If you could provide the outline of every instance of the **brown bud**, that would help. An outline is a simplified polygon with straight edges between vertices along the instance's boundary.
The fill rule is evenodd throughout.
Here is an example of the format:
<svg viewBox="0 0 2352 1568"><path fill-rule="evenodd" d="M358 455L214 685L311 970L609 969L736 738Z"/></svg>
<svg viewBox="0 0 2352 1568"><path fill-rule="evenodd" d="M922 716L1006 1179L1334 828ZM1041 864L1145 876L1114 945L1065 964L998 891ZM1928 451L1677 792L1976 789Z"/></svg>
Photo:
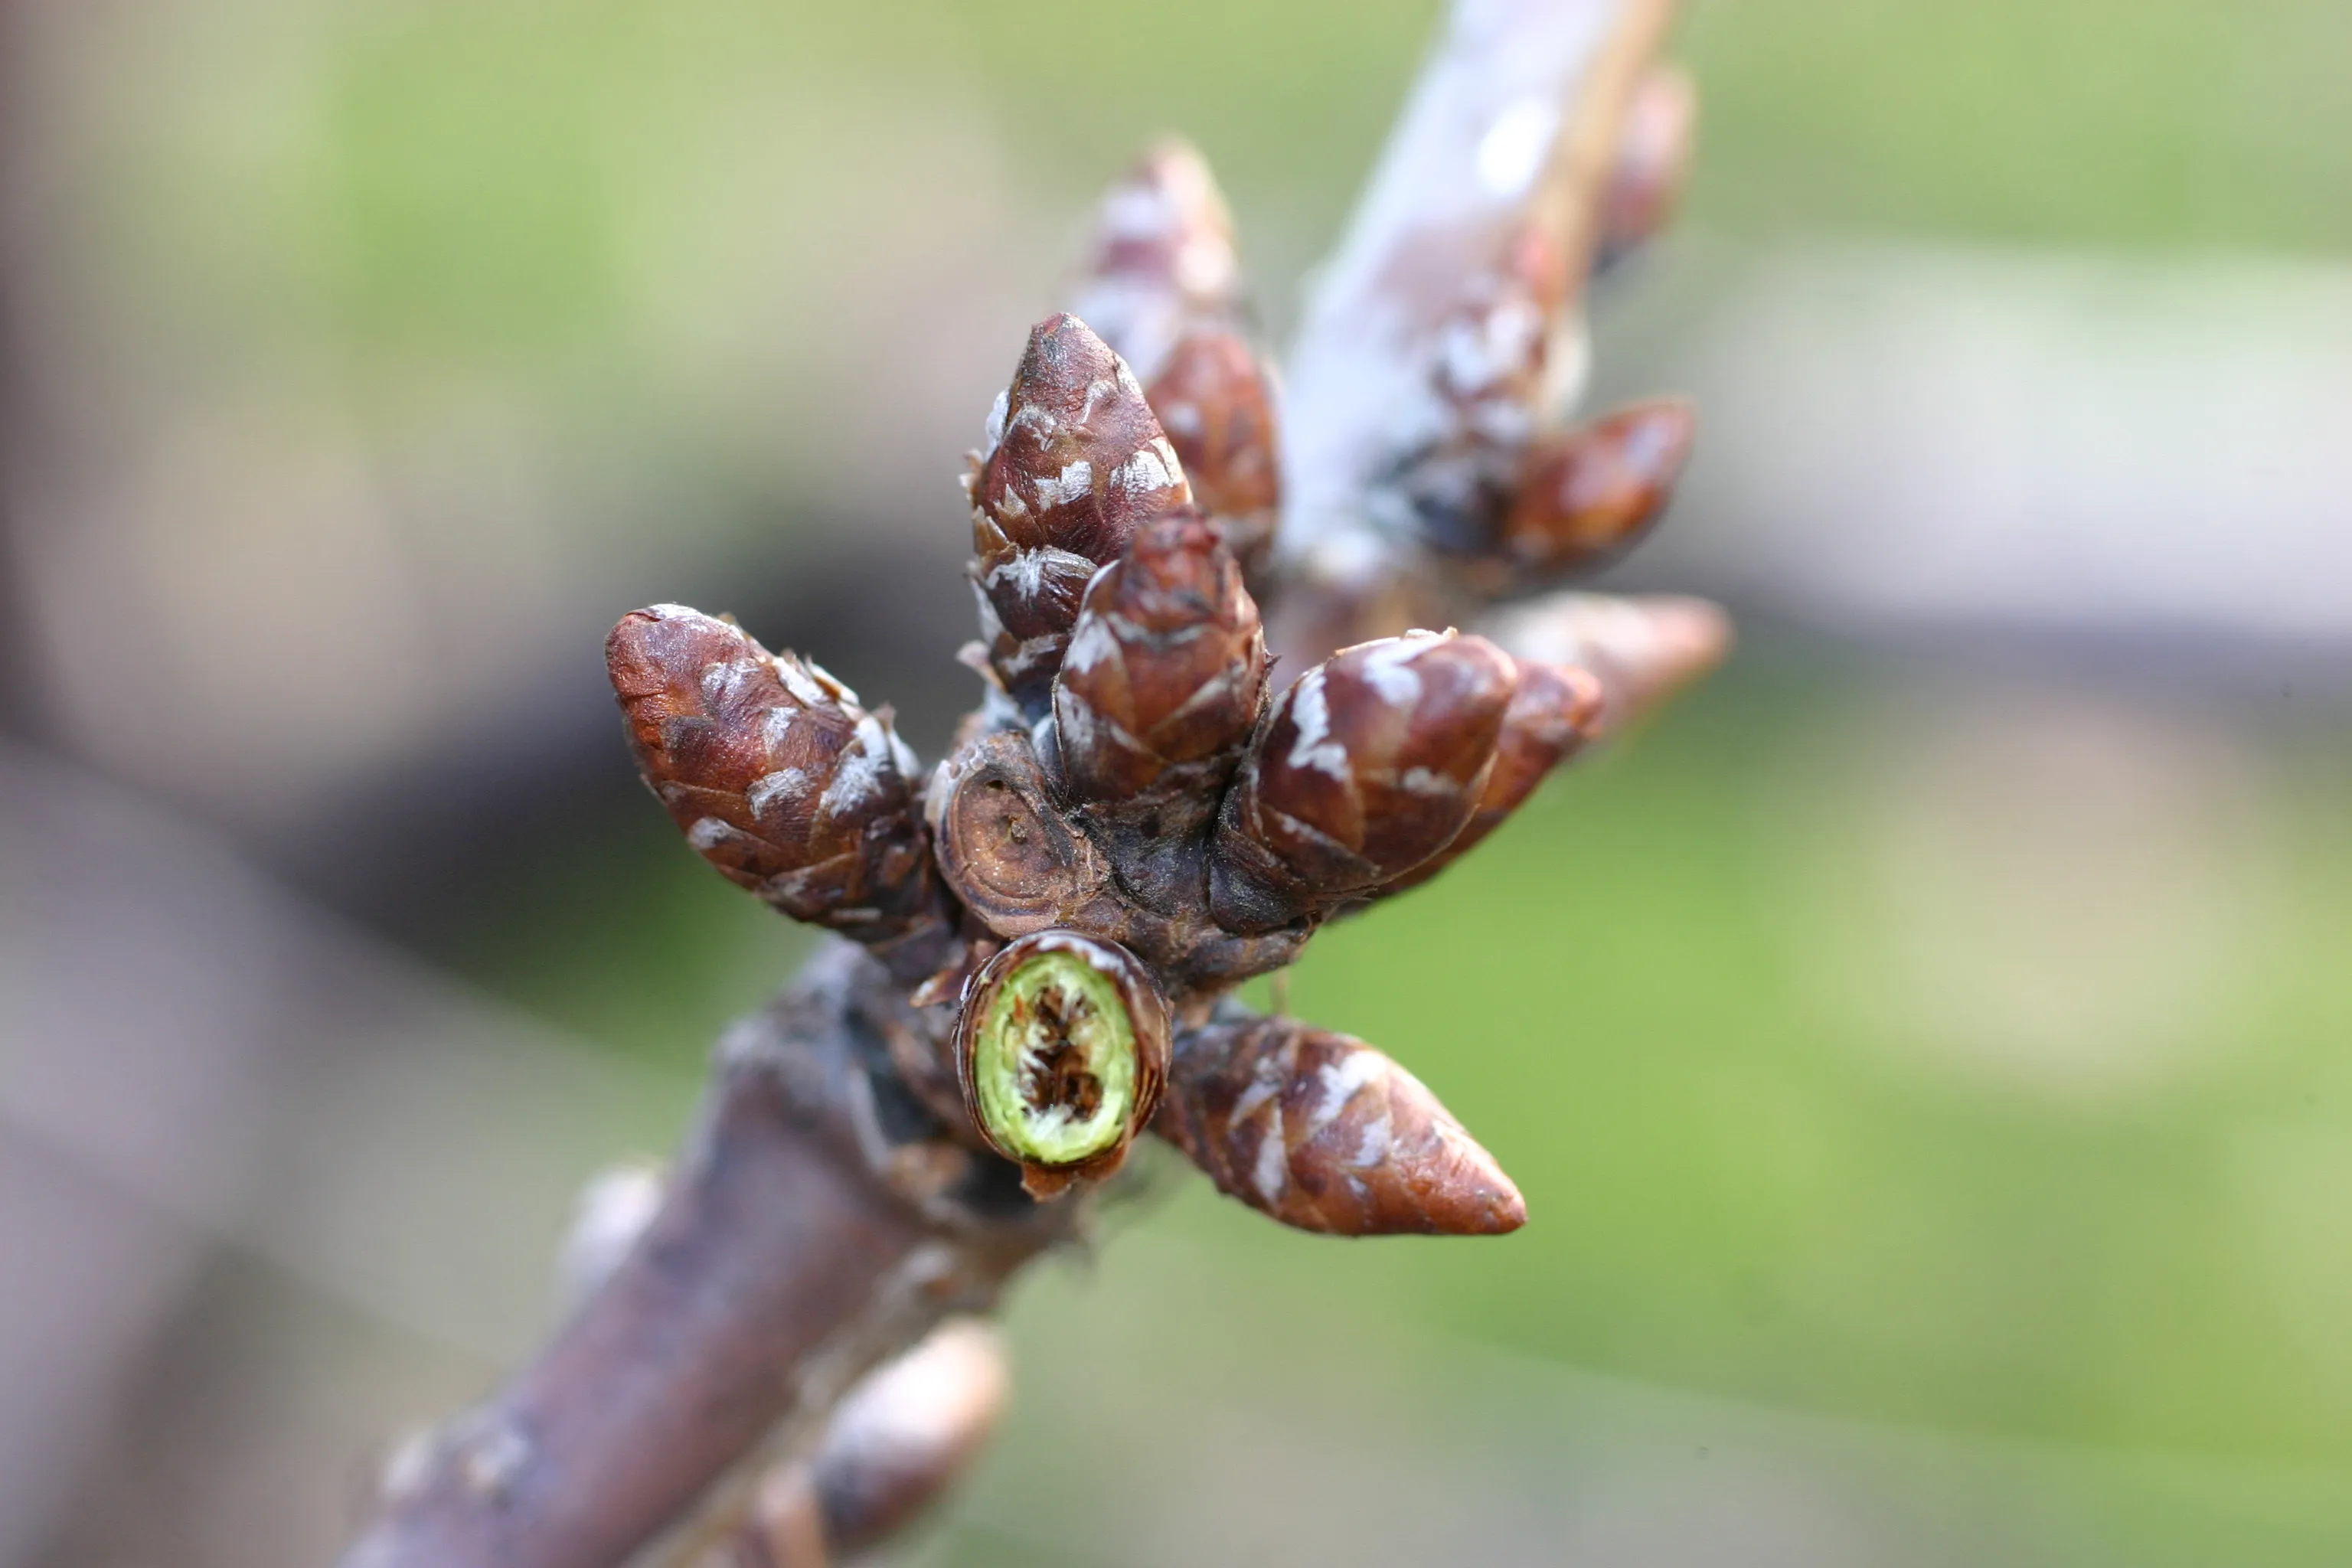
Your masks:
<svg viewBox="0 0 2352 1568"><path fill-rule="evenodd" d="M1477 552L1486 548L1513 492L1526 449L1582 367L1569 312L1568 264L1558 242L1532 221L1516 230L1496 270L1470 280L1461 303L1438 325L1431 351L1429 425L1423 442L1395 472L1393 501L1423 541L1445 552Z"/></svg>
<svg viewBox="0 0 2352 1568"><path fill-rule="evenodd" d="M1023 1167L1024 1185L1039 1199L1055 1196L1076 1179L1108 1175L1118 1168L1136 1132L1150 1123L1168 1070L1170 1020L1165 998L1146 967L1118 944L1063 930L1028 935L1006 946L981 969L965 991L953 1047L971 1119L991 1146Z"/></svg>
<svg viewBox="0 0 2352 1568"><path fill-rule="evenodd" d="M1162 518L1138 533L1126 554L1095 579L1055 683L1054 703L1062 766L1070 797L1079 802L1120 803L1150 796L1164 834L1186 831L1169 814L1197 825L1210 815L1263 706L1266 666L1259 615L1232 556L1204 521L1189 511Z"/></svg>
<svg viewBox="0 0 2352 1568"><path fill-rule="evenodd" d="M1525 1223L1525 1204L1513 1184L1420 1082L1388 1057L1360 1041L1283 1017L1218 1023L1187 1033L1179 1044L1156 1130L1184 1151L1221 1190L1293 1228L1344 1236L1400 1234L1485 1235L1510 1232Z"/></svg>
<svg viewBox="0 0 2352 1568"><path fill-rule="evenodd" d="M1518 658L1588 669L1601 680L1605 701L1598 727L1602 734L1616 732L1719 662L1729 647L1733 629L1723 609L1705 600L1675 596L1625 597L1584 593L1559 593L1529 601L1492 616L1483 629Z"/></svg>
<svg viewBox="0 0 2352 1568"><path fill-rule="evenodd" d="M1000 1421L1009 1398L1010 1374L1002 1333L981 1319L959 1318L943 1322L914 1348L862 1378L835 1410L814 1455L776 1467L762 1479L745 1521L728 1542L701 1560L700 1568L822 1568L828 1561L856 1555L897 1534L936 1502L966 1473Z"/></svg>
<svg viewBox="0 0 2352 1568"><path fill-rule="evenodd" d="M1238 303L1239 278L1230 213L1203 157L1188 143L1171 139L1156 143L1105 197L1098 210L1094 243L1076 292L1074 307L1148 382L1157 376L1179 337L1196 320L1228 316Z"/></svg>
<svg viewBox="0 0 2352 1568"><path fill-rule="evenodd" d="M1177 452L1199 504L1253 581L1263 569L1271 550L1280 499L1280 477L1274 404L1268 371L1246 336L1230 325L1203 322L1181 334L1146 388L1148 399Z"/></svg>
<svg viewBox="0 0 2352 1568"><path fill-rule="evenodd" d="M1181 466L1126 364L1078 318L1061 314L1034 327L1013 381L992 414L984 449L969 481L974 510L975 577L992 660L1002 681L1024 705L1043 700L1087 583L1099 566L1118 556L1139 524L1191 500Z"/></svg>
<svg viewBox="0 0 2352 1568"><path fill-rule="evenodd" d="M895 1533L963 1474L996 1426L1008 1401L1011 1379L1003 1337L992 1326L977 1319L957 1319L941 1325L914 1349L869 1375L854 1389L832 1418L812 1466L830 1546L842 1556L860 1552Z"/></svg>
<svg viewBox="0 0 2352 1568"><path fill-rule="evenodd" d="M1621 130L1615 155L1601 201L1598 268L1608 268L1665 229L1687 182L1696 139L1699 94L1689 73L1678 66L1654 66L1638 85Z"/></svg>
<svg viewBox="0 0 2352 1568"><path fill-rule="evenodd" d="M1615 558L1642 536L1662 513L1690 453L1695 429L1695 410L1685 398L1657 398L1630 405L1594 422L1543 439L1528 453L1516 500L1502 525L1491 560L1500 575L1492 587L1504 586L1592 569Z"/></svg>
<svg viewBox="0 0 2352 1568"><path fill-rule="evenodd" d="M853 693L820 668L789 654L772 655L738 626L678 605L660 605L625 616L607 640L608 668L642 775L700 854L723 874L792 916L872 943L887 942L940 919L938 889L914 787L918 763L891 731L888 712L867 713Z"/></svg>
<svg viewBox="0 0 2352 1568"><path fill-rule="evenodd" d="M1223 805L1212 872L1211 908L1220 925L1238 932L1268 931L1324 910L1401 876L1444 849L1466 826L1486 788L1501 725L1517 679L1511 658L1482 637L1416 632L1343 650L1300 678L1284 695L1249 753Z"/></svg>
<svg viewBox="0 0 2352 1568"><path fill-rule="evenodd" d="M1580 668L1519 659L1517 683L1496 742L1495 764L1475 811L1465 826L1439 855L1381 889L1382 897L1422 885L1475 847L1527 800L1545 777L1582 746L1595 732L1603 710L1603 691L1599 678Z"/></svg>

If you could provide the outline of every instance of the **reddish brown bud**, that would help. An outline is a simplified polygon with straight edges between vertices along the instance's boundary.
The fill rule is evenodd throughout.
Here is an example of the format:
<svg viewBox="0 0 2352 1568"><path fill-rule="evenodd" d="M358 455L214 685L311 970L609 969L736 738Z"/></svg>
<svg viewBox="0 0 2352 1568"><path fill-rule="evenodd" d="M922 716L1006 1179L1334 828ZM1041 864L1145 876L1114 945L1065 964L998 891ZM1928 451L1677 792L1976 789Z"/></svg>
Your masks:
<svg viewBox="0 0 2352 1568"><path fill-rule="evenodd" d="M1094 243L1073 306L1149 382L1158 375L1181 334L1195 321L1228 315L1237 304L1239 276L1230 214L1203 157L1189 144L1173 139L1156 143L1105 197L1098 210Z"/></svg>
<svg viewBox="0 0 2352 1568"><path fill-rule="evenodd" d="M1696 141L1698 94L1690 74L1678 66L1654 66L1638 85L1621 130L1615 156L1601 200L1598 266L1610 267L1664 230L1686 184Z"/></svg>
<svg viewBox="0 0 2352 1568"><path fill-rule="evenodd" d="M1604 708L1603 691L1599 678L1581 668L1519 660L1517 683L1496 742L1496 762L1475 811L1465 826L1440 854L1381 889L1383 897L1422 885L1472 849L1522 805L1553 769L1579 750L1595 733Z"/></svg>
<svg viewBox="0 0 2352 1568"><path fill-rule="evenodd" d="M1360 1041L1285 1017L1219 1023L1188 1033L1179 1044L1156 1130L1184 1151L1223 1192L1295 1228L1334 1235L1491 1235L1513 1231L1525 1222L1525 1204L1514 1184L1418 1080L1386 1056Z"/></svg>
<svg viewBox="0 0 2352 1568"><path fill-rule="evenodd" d="M1210 814L1262 709L1266 667L1259 615L1232 556L1205 521L1190 511L1158 520L1137 535L1125 556L1100 574L1089 590L1055 685L1054 703L1062 766L1069 795L1079 802L1115 803L1176 795L1163 805L1197 825ZM1171 820L1164 820L1162 833L1183 831ZM1166 817L1156 797L1150 809Z"/></svg>
<svg viewBox="0 0 2352 1568"><path fill-rule="evenodd" d="M1191 500L1182 468L1128 367L1082 321L1061 314L1034 328L1014 380L990 416L986 447L969 482L974 505L974 578L981 594L983 630L999 679L1024 705L1043 700L1087 581L1100 565L1117 557L1139 524Z"/></svg>
<svg viewBox="0 0 2352 1568"><path fill-rule="evenodd" d="M1496 739L1518 677L1508 655L1481 637L1417 632L1346 649L1307 672L1285 693L1244 762L1221 818L1212 874L1211 908L1220 925L1241 933L1272 930L1389 882L1443 850L1465 827L1487 785Z"/></svg>
<svg viewBox="0 0 2352 1568"><path fill-rule="evenodd" d="M811 1468L830 1547L838 1555L855 1554L895 1534L963 1475L992 1433L1007 1405L1011 1378L1003 1337L992 1326L977 1319L957 1319L941 1325L911 1351L869 1375L852 1391L831 1420Z"/></svg>
<svg viewBox="0 0 2352 1568"><path fill-rule="evenodd" d="M1662 513L1690 453L1695 429L1695 409L1685 398L1659 398L1629 405L1591 424L1545 438L1528 453L1517 500L1503 523L1491 560L1501 575L1494 586L1562 575L1606 564L1641 538Z"/></svg>
<svg viewBox="0 0 2352 1568"><path fill-rule="evenodd" d="M1705 600L1673 596L1624 597L1582 593L1559 593L1534 600L1493 616L1484 629L1520 658L1586 668L1601 680L1605 701L1598 726L1601 733L1614 733L1718 662L1728 649L1733 631L1723 609Z"/></svg>
<svg viewBox="0 0 2352 1568"><path fill-rule="evenodd" d="M1117 943L1062 930L1026 936L1003 949L980 970L965 991L953 1047L971 1120L991 1146L1023 1167L1024 1184L1039 1199L1057 1195L1075 1179L1108 1175L1122 1163L1134 1134L1149 1124L1163 1087L1168 1063L1170 1022L1165 997L1145 966Z"/></svg>
<svg viewBox="0 0 2352 1568"><path fill-rule="evenodd" d="M641 773L700 854L725 875L796 919L826 926L866 942L887 942L939 918L938 890L912 779L918 763L891 731L888 712L869 713L827 672L790 654L772 655L738 626L681 606L661 605L624 616L607 640L608 667Z"/></svg>
<svg viewBox="0 0 2352 1568"><path fill-rule="evenodd" d="M1194 325L1178 340L1146 390L1149 400L1181 461L1197 501L1241 564L1255 579L1271 551L1280 498L1279 463L1272 388L1266 368L1246 337L1230 325Z"/></svg>
<svg viewBox="0 0 2352 1568"><path fill-rule="evenodd" d="M982 1320L962 1317L946 1321L911 1350L864 1377L831 1416L815 1454L778 1466L762 1479L744 1523L722 1546L698 1560L699 1568L824 1568L828 1562L855 1556L897 1534L938 1501L964 1475L996 1427L1007 1403L1011 1380L1002 1334Z"/></svg>

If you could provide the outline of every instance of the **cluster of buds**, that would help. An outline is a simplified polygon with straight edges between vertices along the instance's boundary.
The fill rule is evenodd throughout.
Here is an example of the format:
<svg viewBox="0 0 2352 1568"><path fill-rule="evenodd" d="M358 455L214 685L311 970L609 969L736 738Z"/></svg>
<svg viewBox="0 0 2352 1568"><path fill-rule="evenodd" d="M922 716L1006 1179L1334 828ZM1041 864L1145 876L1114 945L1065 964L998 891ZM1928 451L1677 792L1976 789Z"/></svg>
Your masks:
<svg viewBox="0 0 2352 1568"><path fill-rule="evenodd" d="M732 624L666 606L626 617L612 638L613 671L644 773L705 858L789 914L867 943L902 989L886 1054L947 1142L1009 1160L1040 1202L1110 1174L1147 1130L1179 1146L1224 1191L1288 1226L1336 1234L1504 1232L1525 1215L1511 1183L1414 1078L1362 1042L1239 1010L1234 986L1292 963L1319 926L1427 881L1486 838L1591 737L1720 651L1720 614L1695 603L1557 595L1482 620L1486 600L1613 560L1661 512L1692 439L1688 405L1658 399L1572 427L1557 412L1583 373L1582 274L1646 239L1671 204L1689 138L1687 82L1660 76L1638 92L1613 175L1576 244L1534 199L1458 247L1488 258L1422 316L1402 360L1425 401L1360 498L1369 538L1402 498L1415 553L1363 553L1346 594L1309 563L1269 564L1265 551L1280 496L1270 373L1244 327L1230 216L1197 153L1158 146L1107 198L1072 313L1034 327L966 472L981 639L965 655L990 689L926 784L887 723L812 664L766 652ZM1259 603L1284 594L1300 673L1278 688ZM1412 629L1400 605L1459 605L1473 631ZM1419 277L1401 261L1366 279Z"/></svg>
<svg viewBox="0 0 2352 1568"><path fill-rule="evenodd" d="M1064 314L1035 327L1011 385L990 414L984 447L972 458L965 484L972 505L973 567L987 659L1003 690L1026 711L1041 706L1059 667L1087 584L1100 566L1120 555L1139 522L1192 501L1183 469L1127 365L1081 321Z"/></svg>
<svg viewBox="0 0 2352 1568"><path fill-rule="evenodd" d="M1243 311L1241 274L1229 211L1205 161L1194 148L1171 139L1152 148L1104 200L1073 306L1134 369L1147 399L1182 461L1202 511L1255 584L1260 581L1272 546L1281 492L1272 374Z"/></svg>

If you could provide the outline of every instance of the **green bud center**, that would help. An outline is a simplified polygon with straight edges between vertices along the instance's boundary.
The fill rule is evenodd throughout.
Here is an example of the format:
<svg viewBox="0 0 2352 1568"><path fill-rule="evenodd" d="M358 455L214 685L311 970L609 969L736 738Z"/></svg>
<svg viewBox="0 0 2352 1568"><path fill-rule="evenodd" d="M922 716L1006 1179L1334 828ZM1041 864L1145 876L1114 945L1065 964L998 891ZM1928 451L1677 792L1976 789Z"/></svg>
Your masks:
<svg viewBox="0 0 2352 1568"><path fill-rule="evenodd" d="M1007 1152L1039 1166L1075 1164L1111 1148L1123 1137L1135 1099L1138 1053L1133 1024L1115 982L1073 952L1048 951L1022 964L997 988L974 1037L973 1077L980 1116L988 1131Z"/></svg>

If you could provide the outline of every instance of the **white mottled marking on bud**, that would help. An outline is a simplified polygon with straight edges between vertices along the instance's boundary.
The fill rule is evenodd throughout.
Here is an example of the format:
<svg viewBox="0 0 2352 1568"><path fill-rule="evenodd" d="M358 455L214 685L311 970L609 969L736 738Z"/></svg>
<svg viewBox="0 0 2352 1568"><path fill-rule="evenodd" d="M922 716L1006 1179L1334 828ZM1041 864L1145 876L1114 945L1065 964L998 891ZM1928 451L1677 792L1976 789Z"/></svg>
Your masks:
<svg viewBox="0 0 2352 1568"><path fill-rule="evenodd" d="M1012 416L1004 429L1006 437L1021 432L1031 435L1041 447L1060 427L1058 418L1049 408L1039 403L1025 403L1019 412Z"/></svg>
<svg viewBox="0 0 2352 1568"><path fill-rule="evenodd" d="M1277 1201L1286 1184L1287 1152L1283 1135L1283 1118L1280 1105L1277 1100L1274 1104L1253 1163L1252 1180L1261 1196L1269 1204Z"/></svg>
<svg viewBox="0 0 2352 1568"><path fill-rule="evenodd" d="M878 720L870 715L860 720L851 742L836 756L835 774L819 801L820 813L837 819L881 790L884 774L893 764L887 740Z"/></svg>
<svg viewBox="0 0 2352 1568"><path fill-rule="evenodd" d="M988 414L983 429L983 446L982 456L983 460L993 454L1003 439L1009 407L1009 389L998 391Z"/></svg>
<svg viewBox="0 0 2352 1568"><path fill-rule="evenodd" d="M715 618L688 606L673 603L663 603L648 606L645 613L660 621L692 620L715 620Z"/></svg>
<svg viewBox="0 0 2352 1568"><path fill-rule="evenodd" d="M1386 1063L1368 1048L1351 1051L1339 1062L1326 1063L1318 1072L1321 1095L1308 1120L1307 1136L1312 1136L1332 1123L1359 1092L1381 1077Z"/></svg>
<svg viewBox="0 0 2352 1568"><path fill-rule="evenodd" d="M761 720L761 739L764 747L772 753L780 749L790 731L796 710L789 707L779 706L770 709Z"/></svg>
<svg viewBox="0 0 2352 1568"><path fill-rule="evenodd" d="M1119 650L1117 637L1103 619L1089 616L1083 619L1065 655L1064 668L1067 671L1081 674L1090 670L1106 658L1117 656Z"/></svg>
<svg viewBox="0 0 2352 1568"><path fill-rule="evenodd" d="M1400 787L1409 793L1428 797L1445 797L1458 794L1462 786L1450 777L1428 768L1417 766L1405 771L1398 781Z"/></svg>
<svg viewBox="0 0 2352 1568"><path fill-rule="evenodd" d="M1320 666L1303 676L1290 694L1289 704L1297 736L1286 761L1290 767L1318 770L1344 783L1351 777L1345 748L1329 737L1328 710L1324 687L1324 669Z"/></svg>
<svg viewBox="0 0 2352 1568"><path fill-rule="evenodd" d="M1139 448L1114 471L1109 481L1111 489L1129 495L1139 495L1173 487L1177 481L1174 455L1163 437Z"/></svg>
<svg viewBox="0 0 2352 1568"><path fill-rule="evenodd" d="M754 781L746 792L747 802L755 817L769 816L772 808L780 801L797 801L806 796L811 782L807 773L801 768L786 768L762 775Z"/></svg>
<svg viewBox="0 0 2352 1568"><path fill-rule="evenodd" d="M757 667L754 661L745 658L714 663L704 668L698 680L699 690L706 706L716 707L727 704Z"/></svg>
<svg viewBox="0 0 2352 1568"><path fill-rule="evenodd" d="M1119 395L1123 390L1116 375L1097 378L1089 383L1077 422L1082 425L1091 422L1100 404Z"/></svg>
<svg viewBox="0 0 2352 1568"><path fill-rule="evenodd" d="M1423 689L1419 675L1410 668L1412 661L1441 638L1428 634L1408 635L1374 647L1359 665L1363 679L1385 702L1401 709L1419 702Z"/></svg>
<svg viewBox="0 0 2352 1568"><path fill-rule="evenodd" d="M1042 478L1034 484L1036 502L1040 510L1049 510L1088 494L1092 489L1093 468L1089 460L1080 458L1066 464L1056 477Z"/></svg>
<svg viewBox="0 0 2352 1568"><path fill-rule="evenodd" d="M1350 1163L1359 1168L1370 1168L1380 1164L1388 1155L1393 1133L1391 1116L1385 1110L1378 1119L1365 1127Z"/></svg>
<svg viewBox="0 0 2352 1568"><path fill-rule="evenodd" d="M707 816L697 820L688 831L686 836L691 847L700 852L707 852L726 842L736 834L736 830L722 819Z"/></svg>
<svg viewBox="0 0 2352 1568"><path fill-rule="evenodd" d="M824 708L833 704L833 697L804 670L798 660L785 656L778 656L772 661L776 673L791 696L807 708Z"/></svg>
<svg viewBox="0 0 2352 1568"><path fill-rule="evenodd" d="M1290 1053L1286 1052L1280 1058L1260 1060L1251 1082L1236 1099L1230 1120L1236 1124L1246 1121L1281 1092L1290 1063Z"/></svg>

